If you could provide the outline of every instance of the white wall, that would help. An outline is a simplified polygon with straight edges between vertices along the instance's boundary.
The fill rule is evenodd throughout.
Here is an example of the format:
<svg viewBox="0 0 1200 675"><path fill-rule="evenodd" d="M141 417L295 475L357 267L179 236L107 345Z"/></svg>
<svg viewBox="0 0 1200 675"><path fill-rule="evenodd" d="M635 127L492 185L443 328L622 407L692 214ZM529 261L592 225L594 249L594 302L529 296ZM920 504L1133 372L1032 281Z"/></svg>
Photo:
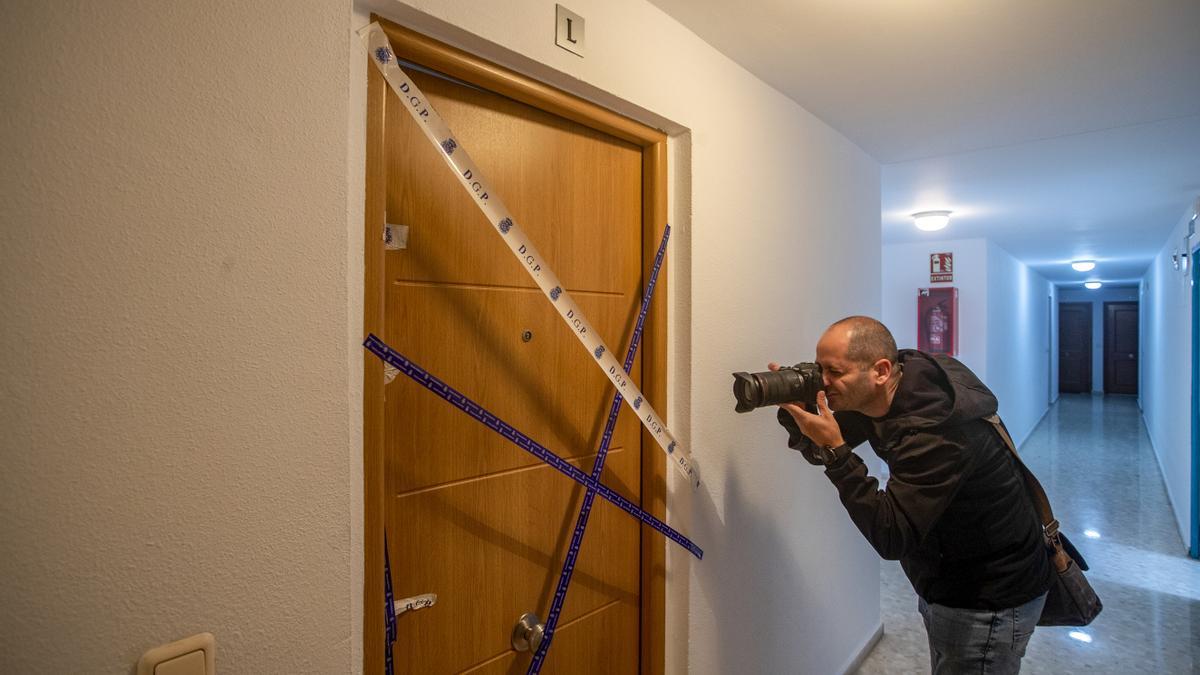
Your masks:
<svg viewBox="0 0 1200 675"><path fill-rule="evenodd" d="M1103 287L1095 290L1079 288L1064 288L1060 290L1059 302L1088 302L1092 304L1092 392L1104 393L1104 302L1139 302L1140 294L1138 287L1118 288Z"/></svg>
<svg viewBox="0 0 1200 675"><path fill-rule="evenodd" d="M883 322L890 327L900 347L917 347L917 288L953 286L959 288L959 360L972 369L996 395L1000 403L1000 412L1017 443L1023 442L1049 407L1056 364L1054 325L1048 314L1055 290L1049 282L987 239L931 239L925 242L887 245L883 247ZM949 283L929 283L929 254L949 251L954 254L954 281Z"/></svg>
<svg viewBox="0 0 1200 675"><path fill-rule="evenodd" d="M362 488L349 469L361 446L352 436L347 292L346 157L348 6L314 0L271 3L53 2L8 3L2 24L4 113L2 286L4 405L0 405L4 466L0 499L0 598L0 671L8 673L128 673L146 648L207 629L217 634L220 670L227 673L342 672L351 671L355 554L350 545L353 492Z"/></svg>
<svg viewBox="0 0 1200 675"><path fill-rule="evenodd" d="M349 30L360 26L347 4L301 1L273 4L33 4L9 11L3 28L5 109L3 305L7 404L0 411L5 431L3 621L0 627L0 671L127 672L143 649L196 631L216 633L222 672L356 672L361 666L361 373L362 57ZM729 372L809 356L824 325L849 313L879 313L879 166L862 151L642 0L572 3L587 19L588 57L581 60L552 44L554 2L524 0L494 6L461 0L404 4L380 0L374 10L668 129L672 142L672 426L691 446L704 472L705 488L695 493L671 484L670 519L707 549L703 563L671 551L668 561L668 672L841 672L879 625L878 561L845 515L824 476L787 448L771 414L733 415Z"/></svg>
<svg viewBox="0 0 1200 675"><path fill-rule="evenodd" d="M999 412L1015 442L1020 444L1028 437L1047 410L1051 399L1051 351L1050 316L1052 307L1052 284L989 240L987 274L987 376L985 382L999 400Z"/></svg>
<svg viewBox="0 0 1200 675"><path fill-rule="evenodd" d="M1186 219L1181 219L1148 269L1141 284L1140 320L1142 329L1140 397L1147 429L1159 463L1185 548L1190 541L1191 523L1191 481L1192 472L1190 439L1191 395L1191 294L1190 277L1172 268L1171 254L1180 250L1187 223Z"/></svg>
<svg viewBox="0 0 1200 675"><path fill-rule="evenodd" d="M919 288L940 287L955 287L959 289L958 312L959 353L955 356L986 382L988 337L988 285L987 281L988 243L985 239L937 239L931 235L928 242L887 245L883 247L882 302L882 320L892 332L900 348L917 348L917 300ZM953 282L930 284L930 254L953 252Z"/></svg>

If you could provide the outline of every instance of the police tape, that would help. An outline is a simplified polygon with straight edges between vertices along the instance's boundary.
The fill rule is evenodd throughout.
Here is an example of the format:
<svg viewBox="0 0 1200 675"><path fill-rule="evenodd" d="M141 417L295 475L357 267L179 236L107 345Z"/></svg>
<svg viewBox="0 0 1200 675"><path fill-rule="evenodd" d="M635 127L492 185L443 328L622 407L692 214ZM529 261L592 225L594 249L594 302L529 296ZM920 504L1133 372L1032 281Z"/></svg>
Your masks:
<svg viewBox="0 0 1200 675"><path fill-rule="evenodd" d="M580 342L594 358L641 422L668 456L669 460L695 488L699 484L699 473L688 451L681 446L624 370L565 289L547 262L523 231L479 169L417 86L399 66L386 34L378 24L374 22L358 31L377 67L424 134L434 145L438 154L454 172L459 181Z"/></svg>
<svg viewBox="0 0 1200 675"><path fill-rule="evenodd" d="M394 611L397 616L409 611L414 611L430 607L437 603L437 595L433 593L428 593L412 597L394 601Z"/></svg>
<svg viewBox="0 0 1200 675"><path fill-rule="evenodd" d="M593 489L600 496L686 549L699 559L703 558L703 551L689 539L660 520L644 511L632 502L497 417L492 413L390 347L374 334L369 334L363 346L385 362L390 364L404 374L527 452L589 489Z"/></svg>
<svg viewBox="0 0 1200 675"><path fill-rule="evenodd" d="M544 627L542 642L537 649L527 671L527 675L536 675L540 672L554 636L581 547L583 536L589 520L596 492L590 488L586 493L577 520ZM671 226L667 225L654 260L623 366L625 373L630 372L640 343L645 321L661 267L670 233ZM618 392L614 395L591 476L598 481L602 474L621 404L621 394Z"/></svg>
<svg viewBox="0 0 1200 675"><path fill-rule="evenodd" d="M385 566L384 573L385 595L385 623L386 627L385 654L385 675L394 675L394 665L392 648L397 638L397 626L390 563L387 534L385 529L384 536L384 548Z"/></svg>

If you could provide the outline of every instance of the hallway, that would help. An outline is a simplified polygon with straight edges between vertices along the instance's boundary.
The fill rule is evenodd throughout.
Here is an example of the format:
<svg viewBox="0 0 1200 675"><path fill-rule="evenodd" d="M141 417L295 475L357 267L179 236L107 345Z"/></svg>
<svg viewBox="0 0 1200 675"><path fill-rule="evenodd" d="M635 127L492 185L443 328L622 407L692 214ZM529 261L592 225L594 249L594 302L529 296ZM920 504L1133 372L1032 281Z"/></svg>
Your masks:
<svg viewBox="0 0 1200 675"><path fill-rule="evenodd" d="M1020 449L1023 458L1044 485L1064 530L1092 567L1087 575L1106 606L1093 625L1081 629L1039 628L1033 636L1023 663L1022 673L1200 673L1200 562L1187 558L1135 398L1063 394ZM928 673L928 648L914 593L897 562L883 561L881 607L885 634L859 670L860 674Z"/></svg>

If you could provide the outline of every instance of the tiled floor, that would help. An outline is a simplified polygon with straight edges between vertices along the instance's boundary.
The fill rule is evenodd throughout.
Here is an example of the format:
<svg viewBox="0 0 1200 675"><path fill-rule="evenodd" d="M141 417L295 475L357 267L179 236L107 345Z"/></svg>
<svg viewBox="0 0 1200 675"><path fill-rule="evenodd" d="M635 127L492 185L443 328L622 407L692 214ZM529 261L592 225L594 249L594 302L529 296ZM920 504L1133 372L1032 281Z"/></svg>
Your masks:
<svg viewBox="0 0 1200 675"><path fill-rule="evenodd" d="M1188 558L1165 493L1163 482L1136 404L1132 398L1063 394L1021 448L1021 455L1045 487L1064 530L1092 567L1087 576L1106 606L1095 622L1084 629L1038 628L1030 642L1021 673L1131 673L1200 674L1200 561ZM928 648L914 593L897 562L883 562L881 610L885 634L857 672L864 675L929 672ZM1099 534L1098 539L1085 536L1087 529ZM1070 636L1076 630L1085 641Z"/></svg>

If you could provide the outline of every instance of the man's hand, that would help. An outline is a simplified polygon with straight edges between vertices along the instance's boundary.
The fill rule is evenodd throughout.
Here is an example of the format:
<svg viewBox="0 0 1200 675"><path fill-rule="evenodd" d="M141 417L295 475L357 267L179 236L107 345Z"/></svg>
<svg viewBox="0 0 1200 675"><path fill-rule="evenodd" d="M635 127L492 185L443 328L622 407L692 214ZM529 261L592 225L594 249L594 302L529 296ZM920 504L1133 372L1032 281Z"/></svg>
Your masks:
<svg viewBox="0 0 1200 675"><path fill-rule="evenodd" d="M781 409L786 410L793 418L803 434L819 446L832 447L839 447L845 443L839 426L828 405L825 394L822 390L817 395L818 414L814 414L807 411L800 405L793 403L785 403L778 405ZM779 369L779 365L773 362L767 365L770 370L774 371Z"/></svg>

